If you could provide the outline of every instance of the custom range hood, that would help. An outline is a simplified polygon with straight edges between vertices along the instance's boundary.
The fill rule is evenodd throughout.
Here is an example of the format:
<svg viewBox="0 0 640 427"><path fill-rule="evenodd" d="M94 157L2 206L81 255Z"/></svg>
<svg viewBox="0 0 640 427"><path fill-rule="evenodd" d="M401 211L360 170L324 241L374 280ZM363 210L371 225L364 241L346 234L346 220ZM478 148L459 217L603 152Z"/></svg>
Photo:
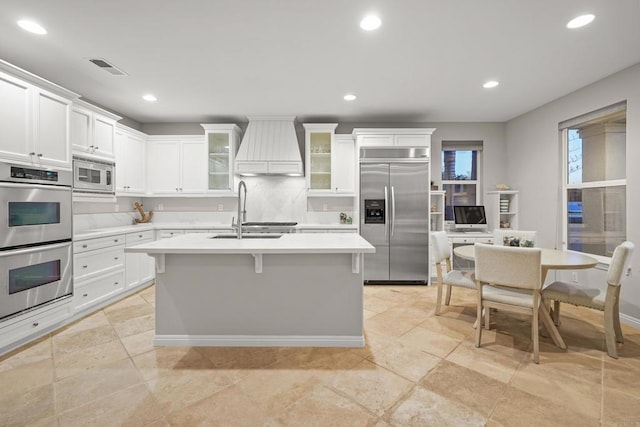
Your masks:
<svg viewBox="0 0 640 427"><path fill-rule="evenodd" d="M295 116L248 116L249 122L235 159L235 174L248 176L257 175L274 175L303 176L303 165L294 125Z"/></svg>

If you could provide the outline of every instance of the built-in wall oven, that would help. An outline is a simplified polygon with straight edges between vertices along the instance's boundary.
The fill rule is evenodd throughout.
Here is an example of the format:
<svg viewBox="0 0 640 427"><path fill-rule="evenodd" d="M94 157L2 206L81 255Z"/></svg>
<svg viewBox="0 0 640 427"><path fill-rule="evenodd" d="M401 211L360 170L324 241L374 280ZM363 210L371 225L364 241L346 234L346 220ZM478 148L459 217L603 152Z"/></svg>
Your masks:
<svg viewBox="0 0 640 427"><path fill-rule="evenodd" d="M72 172L0 163L0 321L34 308L73 295L72 274Z"/></svg>

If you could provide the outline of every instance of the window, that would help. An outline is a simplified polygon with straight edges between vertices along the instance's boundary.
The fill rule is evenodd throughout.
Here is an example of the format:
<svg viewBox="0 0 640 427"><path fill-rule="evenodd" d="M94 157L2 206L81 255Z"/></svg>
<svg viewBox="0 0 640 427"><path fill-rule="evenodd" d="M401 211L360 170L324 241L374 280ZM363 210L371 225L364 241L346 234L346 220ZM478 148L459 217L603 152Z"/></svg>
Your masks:
<svg viewBox="0 0 640 427"><path fill-rule="evenodd" d="M443 188L446 192L445 201L445 220L450 221L454 220L453 209L454 205L474 206L480 204L480 157L483 145L482 141L442 141L442 182Z"/></svg>
<svg viewBox="0 0 640 427"><path fill-rule="evenodd" d="M622 102L560 124L563 144L563 222L564 248L604 257L611 257L616 246L626 240L626 103Z"/></svg>

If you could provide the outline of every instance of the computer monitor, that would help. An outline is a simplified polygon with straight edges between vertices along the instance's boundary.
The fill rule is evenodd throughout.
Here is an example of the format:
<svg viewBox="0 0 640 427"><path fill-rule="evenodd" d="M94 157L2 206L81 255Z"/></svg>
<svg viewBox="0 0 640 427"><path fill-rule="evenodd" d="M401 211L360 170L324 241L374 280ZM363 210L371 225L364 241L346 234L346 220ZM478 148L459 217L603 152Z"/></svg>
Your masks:
<svg viewBox="0 0 640 427"><path fill-rule="evenodd" d="M454 223L456 229L485 230L488 228L484 206L460 206L456 205L454 208Z"/></svg>

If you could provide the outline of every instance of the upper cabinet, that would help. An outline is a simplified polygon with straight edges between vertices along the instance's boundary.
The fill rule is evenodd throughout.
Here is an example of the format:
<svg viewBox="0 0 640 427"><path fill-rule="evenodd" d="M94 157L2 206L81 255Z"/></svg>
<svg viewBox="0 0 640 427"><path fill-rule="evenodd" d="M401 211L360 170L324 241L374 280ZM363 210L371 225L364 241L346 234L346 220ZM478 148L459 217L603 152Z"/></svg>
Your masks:
<svg viewBox="0 0 640 427"><path fill-rule="evenodd" d="M431 136L436 128L357 128L353 130L353 136L356 140L359 147L423 147L430 148L431 142Z"/></svg>
<svg viewBox="0 0 640 427"><path fill-rule="evenodd" d="M114 159L114 153L116 129L116 123L120 117L85 102L78 100L73 103L71 111L70 126L70 134L71 142L74 154L93 156L110 159Z"/></svg>
<svg viewBox="0 0 640 427"><path fill-rule="evenodd" d="M146 191L146 141L147 137L145 134L118 124L116 129L115 148L116 174L115 172L116 192L117 195L143 195Z"/></svg>
<svg viewBox="0 0 640 427"><path fill-rule="evenodd" d="M336 123L325 124L317 124L304 124L305 134L306 180L307 180L308 196L355 196L356 157L355 146L353 139L350 135L335 135Z"/></svg>
<svg viewBox="0 0 640 427"><path fill-rule="evenodd" d="M207 158L207 191L214 193L229 193L233 192L234 184L234 179L233 160L236 154L240 138L240 128L234 124L203 124L201 125L205 130L205 135Z"/></svg>
<svg viewBox="0 0 640 427"><path fill-rule="evenodd" d="M177 196L199 194L204 194L207 190L207 145L203 136L149 136L147 144L147 185L148 193L166 196L173 195Z"/></svg>
<svg viewBox="0 0 640 427"><path fill-rule="evenodd" d="M77 95L58 86L1 62L0 68L12 70L11 74L0 71L0 128L3 134L3 141L0 151L0 157L4 160L32 165L51 166L66 169L71 169L71 154L69 142L69 122L71 103Z"/></svg>

